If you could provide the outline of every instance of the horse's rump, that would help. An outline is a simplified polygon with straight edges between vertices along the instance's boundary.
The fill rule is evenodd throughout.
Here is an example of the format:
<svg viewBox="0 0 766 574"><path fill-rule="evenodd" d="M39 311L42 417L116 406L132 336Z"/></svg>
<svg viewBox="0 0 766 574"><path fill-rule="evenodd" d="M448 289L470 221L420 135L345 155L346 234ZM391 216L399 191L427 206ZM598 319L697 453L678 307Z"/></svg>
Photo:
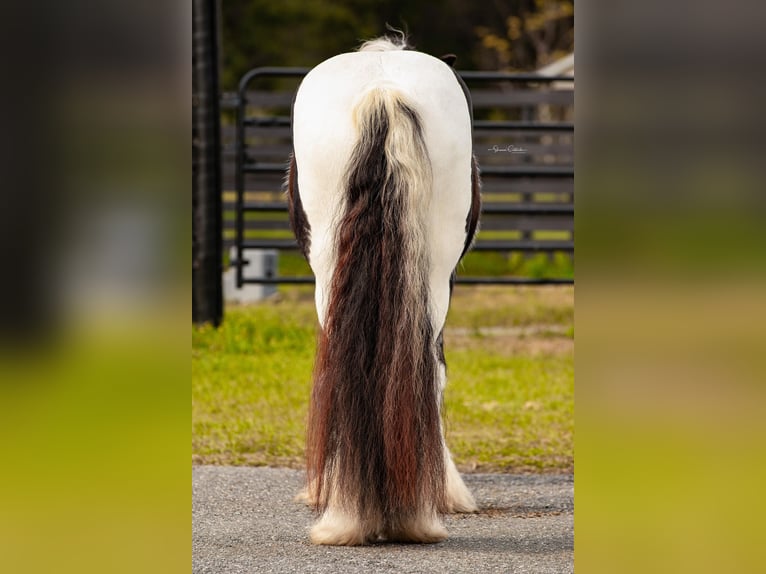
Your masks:
<svg viewBox="0 0 766 574"><path fill-rule="evenodd" d="M297 182L290 178L291 192L297 184L310 238L305 240L309 261L317 278L317 307L321 325L308 426L307 461L309 485L320 512L333 505L375 527L369 534L400 531L400 525L417 516L433 514L444 506L445 454L440 422L441 395L436 340L442 328L449 301L449 280L466 244L466 217L471 208L471 165L470 122L464 95L451 70L440 61L416 52L345 54L325 62L307 76L298 93L294 111L294 135Z"/></svg>

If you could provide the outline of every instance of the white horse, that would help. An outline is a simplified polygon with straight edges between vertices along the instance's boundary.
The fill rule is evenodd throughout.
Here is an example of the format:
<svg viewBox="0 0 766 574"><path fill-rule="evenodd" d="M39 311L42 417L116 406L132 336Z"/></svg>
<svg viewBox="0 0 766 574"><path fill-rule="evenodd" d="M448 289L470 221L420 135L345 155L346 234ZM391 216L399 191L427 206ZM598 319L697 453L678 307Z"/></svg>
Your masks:
<svg viewBox="0 0 766 574"><path fill-rule="evenodd" d="M472 115L467 89L450 66L455 56L440 59L408 49L404 40L381 38L363 44L357 52L338 55L311 69L299 87L293 107L293 153L287 178L291 220L298 243L316 275L316 301L320 330L308 426L306 502L317 507L320 517L309 535L315 544L356 545L382 540L436 543L448 536L439 516L440 512L475 512L477 506L455 467L443 437L440 412L446 377L442 337L456 266L474 238L480 207L479 175L472 152Z"/></svg>

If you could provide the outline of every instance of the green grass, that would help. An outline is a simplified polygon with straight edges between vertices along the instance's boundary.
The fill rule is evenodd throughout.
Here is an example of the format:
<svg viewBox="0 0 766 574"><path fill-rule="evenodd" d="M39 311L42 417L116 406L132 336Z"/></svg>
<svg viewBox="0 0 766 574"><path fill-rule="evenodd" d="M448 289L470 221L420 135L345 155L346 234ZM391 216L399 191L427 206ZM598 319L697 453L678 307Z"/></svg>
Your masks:
<svg viewBox="0 0 766 574"><path fill-rule="evenodd" d="M461 262L457 274L464 276L513 276L537 278L574 278L573 259L565 253L557 252L550 255L543 253L527 255L517 252L512 253L486 252L473 251L468 253Z"/></svg>
<svg viewBox="0 0 766 574"><path fill-rule="evenodd" d="M216 330L208 326L192 329L192 370L193 456L206 461L236 464L282 464L293 465L302 457L305 418L315 343L315 321L309 304L295 305L272 303L243 308L228 309L223 326Z"/></svg>
<svg viewBox="0 0 766 574"><path fill-rule="evenodd" d="M477 361L477 348L446 353L452 376L446 400L446 435L448 443L460 466L465 469L529 471L563 471L572 469L573 402L572 397L573 364L569 356L509 356L495 352L483 353Z"/></svg>
<svg viewBox="0 0 766 574"><path fill-rule="evenodd" d="M459 276L513 276L539 278L573 278L574 274L573 262L571 257L565 253L556 252L550 256L542 253L526 256L520 253L470 252L463 259L458 270ZM280 251L278 258L278 272L280 276L308 276L312 274L310 269L303 256L296 252ZM266 235L260 234L259 238L278 238L283 239L291 237L275 230ZM228 253L225 253L225 265L228 265Z"/></svg>
<svg viewBox="0 0 766 574"><path fill-rule="evenodd" d="M457 287L445 333L449 380L445 401L445 425L448 443L461 470L532 472L571 472L573 464L573 291L572 287L526 288L488 287ZM301 466L303 458L304 432L316 338L316 322L311 289L283 287L274 299L256 305L227 308L224 324L217 330L210 327L192 327L192 350L193 461L203 463Z"/></svg>

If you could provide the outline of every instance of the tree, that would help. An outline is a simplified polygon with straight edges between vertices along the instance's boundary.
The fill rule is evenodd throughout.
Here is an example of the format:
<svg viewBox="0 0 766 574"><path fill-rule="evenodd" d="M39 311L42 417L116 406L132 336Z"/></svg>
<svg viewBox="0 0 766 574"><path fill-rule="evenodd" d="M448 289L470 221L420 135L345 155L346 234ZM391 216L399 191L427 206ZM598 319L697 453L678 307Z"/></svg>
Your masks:
<svg viewBox="0 0 766 574"><path fill-rule="evenodd" d="M533 70L546 65L574 50L574 9L573 2L568 0L533 0L533 2L516 2L518 10L511 12L510 7L502 19L502 30L486 26L477 26L476 29L487 64L492 61L496 70Z"/></svg>

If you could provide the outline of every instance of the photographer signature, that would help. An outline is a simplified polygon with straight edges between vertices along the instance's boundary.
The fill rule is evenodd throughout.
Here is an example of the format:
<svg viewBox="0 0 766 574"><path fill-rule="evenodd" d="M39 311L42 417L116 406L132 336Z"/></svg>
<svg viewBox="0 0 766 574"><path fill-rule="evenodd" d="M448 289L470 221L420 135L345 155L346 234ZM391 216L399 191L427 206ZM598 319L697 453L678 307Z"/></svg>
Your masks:
<svg viewBox="0 0 766 574"><path fill-rule="evenodd" d="M502 146L494 145L490 148L488 148L488 151L492 151L494 153L500 152L515 153L526 153L527 151L526 149L509 144L508 146Z"/></svg>

